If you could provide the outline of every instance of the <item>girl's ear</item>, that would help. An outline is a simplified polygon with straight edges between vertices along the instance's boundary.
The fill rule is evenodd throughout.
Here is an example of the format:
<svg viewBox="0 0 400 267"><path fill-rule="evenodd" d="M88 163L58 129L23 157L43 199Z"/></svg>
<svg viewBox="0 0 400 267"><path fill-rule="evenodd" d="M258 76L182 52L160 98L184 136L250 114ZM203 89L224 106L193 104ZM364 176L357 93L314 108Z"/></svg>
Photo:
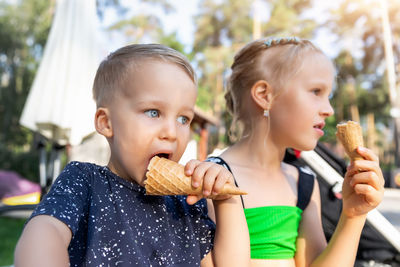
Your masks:
<svg viewBox="0 0 400 267"><path fill-rule="evenodd" d="M113 135L112 127L108 109L100 107L96 110L95 117L95 127L97 132L107 138L111 138Z"/></svg>
<svg viewBox="0 0 400 267"><path fill-rule="evenodd" d="M273 95L271 86L264 80L259 80L252 86L251 90L251 94L252 98L261 109L265 110L269 110L272 104Z"/></svg>

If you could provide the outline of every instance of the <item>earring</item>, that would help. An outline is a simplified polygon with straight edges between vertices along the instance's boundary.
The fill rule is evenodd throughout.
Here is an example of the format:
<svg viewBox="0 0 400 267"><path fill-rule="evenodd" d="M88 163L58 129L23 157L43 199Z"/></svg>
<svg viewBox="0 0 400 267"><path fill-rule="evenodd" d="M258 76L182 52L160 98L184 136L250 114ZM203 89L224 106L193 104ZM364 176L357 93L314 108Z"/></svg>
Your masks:
<svg viewBox="0 0 400 267"><path fill-rule="evenodd" d="M263 115L263 116L268 117L269 117L269 110L264 110Z"/></svg>

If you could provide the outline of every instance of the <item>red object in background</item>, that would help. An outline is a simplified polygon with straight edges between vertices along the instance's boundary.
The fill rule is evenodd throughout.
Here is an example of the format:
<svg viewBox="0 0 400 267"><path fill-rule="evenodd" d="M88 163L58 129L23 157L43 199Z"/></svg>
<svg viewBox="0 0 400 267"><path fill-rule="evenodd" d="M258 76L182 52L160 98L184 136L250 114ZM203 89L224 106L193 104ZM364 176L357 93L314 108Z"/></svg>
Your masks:
<svg viewBox="0 0 400 267"><path fill-rule="evenodd" d="M294 153L296 157L296 158L300 158L301 154L301 151L294 149L293 148Z"/></svg>

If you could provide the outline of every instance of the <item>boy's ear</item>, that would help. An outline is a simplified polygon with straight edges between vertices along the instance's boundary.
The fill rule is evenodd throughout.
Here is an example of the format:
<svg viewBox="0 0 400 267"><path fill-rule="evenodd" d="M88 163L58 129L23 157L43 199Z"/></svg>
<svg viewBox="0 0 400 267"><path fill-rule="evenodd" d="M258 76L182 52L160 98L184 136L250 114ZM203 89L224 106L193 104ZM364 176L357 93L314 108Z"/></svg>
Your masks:
<svg viewBox="0 0 400 267"><path fill-rule="evenodd" d="M251 90L251 94L252 98L261 109L265 110L269 110L272 104L273 97L272 90L271 86L264 80L259 80L252 86Z"/></svg>
<svg viewBox="0 0 400 267"><path fill-rule="evenodd" d="M109 114L109 110L106 108L101 107L96 110L95 117L95 127L97 132L107 138L109 138L113 136L113 134L110 116Z"/></svg>

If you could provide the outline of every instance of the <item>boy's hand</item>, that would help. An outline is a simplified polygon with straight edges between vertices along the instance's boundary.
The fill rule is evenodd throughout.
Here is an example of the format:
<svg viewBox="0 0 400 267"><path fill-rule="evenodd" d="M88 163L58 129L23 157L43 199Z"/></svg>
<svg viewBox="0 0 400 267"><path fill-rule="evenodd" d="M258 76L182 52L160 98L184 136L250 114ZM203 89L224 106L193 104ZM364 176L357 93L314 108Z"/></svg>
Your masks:
<svg viewBox="0 0 400 267"><path fill-rule="evenodd" d="M215 200L222 200L231 198L231 195L218 195L221 190L226 183L234 184L233 176L227 169L222 166L212 162L203 162L196 160L190 160L185 166L185 174L192 177L192 186L196 188L203 186L203 191L201 195L189 195L187 198L187 203L191 205L195 204L196 202L205 197L210 197Z"/></svg>
<svg viewBox="0 0 400 267"><path fill-rule="evenodd" d="M382 201L384 189L384 179L379 164L379 158L370 150L363 147L358 147L357 151L365 160L357 160L353 162L347 167L347 171L344 179L342 192L343 194L343 212L349 217L353 217L367 214L371 210L378 206L378 204Z"/></svg>

